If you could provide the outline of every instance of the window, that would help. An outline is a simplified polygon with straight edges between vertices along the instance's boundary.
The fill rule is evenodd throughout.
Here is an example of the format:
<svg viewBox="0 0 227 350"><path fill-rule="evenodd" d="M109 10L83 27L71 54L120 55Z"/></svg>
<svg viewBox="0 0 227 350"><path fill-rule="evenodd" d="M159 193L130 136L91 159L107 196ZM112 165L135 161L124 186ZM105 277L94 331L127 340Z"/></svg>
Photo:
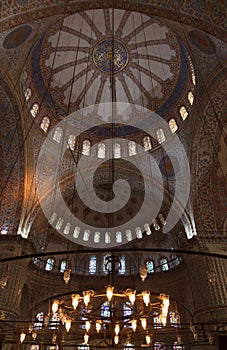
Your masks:
<svg viewBox="0 0 227 350"><path fill-rule="evenodd" d="M136 227L135 229L136 237L139 239L143 238L142 231L140 227Z"/></svg>
<svg viewBox="0 0 227 350"><path fill-rule="evenodd" d="M52 224L53 224L57 217L57 214L54 212L51 216L49 220L49 223Z"/></svg>
<svg viewBox="0 0 227 350"><path fill-rule="evenodd" d="M89 350L89 346L84 345L80 345L80 347L79 345L77 349L80 350Z"/></svg>
<svg viewBox="0 0 227 350"><path fill-rule="evenodd" d="M94 234L94 243L99 243L100 242L101 234L99 231L96 231Z"/></svg>
<svg viewBox="0 0 227 350"><path fill-rule="evenodd" d="M52 313L50 319L49 324L49 329L58 329L60 324L60 318L59 318L57 313L53 314Z"/></svg>
<svg viewBox="0 0 227 350"><path fill-rule="evenodd" d="M45 116L45 118L44 116L40 125L41 129L45 132L47 132L50 125L50 121L49 117Z"/></svg>
<svg viewBox="0 0 227 350"><path fill-rule="evenodd" d="M119 270L120 275L121 274L125 274L126 270L126 263L125 256L121 256L120 259L121 266Z"/></svg>
<svg viewBox="0 0 227 350"><path fill-rule="evenodd" d="M45 270L47 271L51 271L53 268L54 263L54 259L52 258L48 258L46 263Z"/></svg>
<svg viewBox="0 0 227 350"><path fill-rule="evenodd" d="M84 140L82 146L82 154L88 156L90 155L91 144L89 140Z"/></svg>
<svg viewBox="0 0 227 350"><path fill-rule="evenodd" d="M145 223L147 224L144 224L144 228L147 235L151 235L152 232L151 231L149 224Z"/></svg>
<svg viewBox="0 0 227 350"><path fill-rule="evenodd" d="M188 100L191 105L193 105L194 100L194 96L192 92L190 90L188 93Z"/></svg>
<svg viewBox="0 0 227 350"><path fill-rule="evenodd" d="M165 350L166 349L163 344L164 343L159 342L155 342L154 344L154 348L152 349L157 350Z"/></svg>
<svg viewBox="0 0 227 350"><path fill-rule="evenodd" d="M143 146L145 151L147 151L151 149L152 149L151 141L149 136L145 136L143 139Z"/></svg>
<svg viewBox="0 0 227 350"><path fill-rule="evenodd" d="M67 235L70 233L70 226L71 226L69 222L68 222L65 227L63 232L66 236Z"/></svg>
<svg viewBox="0 0 227 350"><path fill-rule="evenodd" d="M72 134L70 135L69 135L68 139L67 148L68 148L73 151L74 149L75 151L76 136Z"/></svg>
<svg viewBox="0 0 227 350"><path fill-rule="evenodd" d="M132 156L137 154L136 142L133 141L129 141L128 146L128 152L129 156Z"/></svg>
<svg viewBox="0 0 227 350"><path fill-rule="evenodd" d="M40 312L35 315L34 324L34 330L38 330L42 328L43 323L44 319L44 312Z"/></svg>
<svg viewBox="0 0 227 350"><path fill-rule="evenodd" d="M103 260L103 270L106 274L108 271L107 269L111 269L111 263L109 259L111 257L110 253L108 253L104 255Z"/></svg>
<svg viewBox="0 0 227 350"><path fill-rule="evenodd" d="M60 143L63 135L63 131L61 127L56 127L55 132L54 130L53 140L57 142L58 143Z"/></svg>
<svg viewBox="0 0 227 350"><path fill-rule="evenodd" d="M160 261L160 263L162 271L165 271L169 270L168 263L166 258L161 258Z"/></svg>
<svg viewBox="0 0 227 350"><path fill-rule="evenodd" d="M55 228L58 230L60 230L63 224L63 220L64 222L63 218L59 218L56 224Z"/></svg>
<svg viewBox="0 0 227 350"><path fill-rule="evenodd" d="M159 316L154 317L153 321L154 323L154 328L157 329L164 327L163 326L160 314Z"/></svg>
<svg viewBox="0 0 227 350"><path fill-rule="evenodd" d="M171 310L169 314L170 322L171 326L177 327L180 323L180 315L177 313L172 311Z"/></svg>
<svg viewBox="0 0 227 350"><path fill-rule="evenodd" d="M187 118L188 114L187 110L185 106L182 106L179 111L182 119L185 120Z"/></svg>
<svg viewBox="0 0 227 350"><path fill-rule="evenodd" d="M37 114L39 109L39 105L36 103L34 103L30 111L31 115L35 118Z"/></svg>
<svg viewBox="0 0 227 350"><path fill-rule="evenodd" d="M66 260L62 260L61 263L60 268L60 272L64 273L63 272L67 269L67 261Z"/></svg>
<svg viewBox="0 0 227 350"><path fill-rule="evenodd" d="M169 120L169 126L172 133L175 133L177 131L178 127L176 122L174 118L173 118Z"/></svg>
<svg viewBox="0 0 227 350"><path fill-rule="evenodd" d="M121 231L117 231L116 234L116 241L117 243L121 243L122 241L122 235Z"/></svg>
<svg viewBox="0 0 227 350"><path fill-rule="evenodd" d="M80 233L80 227L78 226L76 226L74 230L73 235L74 238L78 238Z"/></svg>
<svg viewBox="0 0 227 350"><path fill-rule="evenodd" d="M114 158L121 158L121 145L119 143L115 143L117 144L114 144L113 148Z"/></svg>
<svg viewBox="0 0 227 350"><path fill-rule="evenodd" d="M135 350L134 345L135 344L129 343L125 343L124 346L124 350Z"/></svg>
<svg viewBox="0 0 227 350"><path fill-rule="evenodd" d="M157 139L160 145L161 144L164 142L165 142L166 139L164 131L162 128L158 128L160 129L157 129L156 133Z"/></svg>
<svg viewBox="0 0 227 350"><path fill-rule="evenodd" d="M156 219L155 218L152 222L152 224L155 230L157 231L161 228L160 227Z"/></svg>
<svg viewBox="0 0 227 350"><path fill-rule="evenodd" d="M186 348L184 346L180 344L179 346L178 342L174 342L173 346L173 350L183 350Z"/></svg>
<svg viewBox="0 0 227 350"><path fill-rule="evenodd" d="M106 319L110 318L110 308L109 301L104 302L101 306L101 317L106 318L108 318Z"/></svg>
<svg viewBox="0 0 227 350"><path fill-rule="evenodd" d="M86 229L84 232L83 239L84 241L88 241L90 236L90 230Z"/></svg>
<svg viewBox="0 0 227 350"><path fill-rule="evenodd" d="M106 147L104 143L100 143L98 144L98 148L97 157L100 158L105 158L106 152Z"/></svg>
<svg viewBox="0 0 227 350"><path fill-rule="evenodd" d="M127 320L125 317L125 321L130 320L130 318L133 314L133 310L130 306L130 302L128 301L124 303L123 306L123 313L124 317L130 316L129 317ZM131 323L129 323L125 325L127 328L131 328Z"/></svg>
<svg viewBox="0 0 227 350"><path fill-rule="evenodd" d="M147 260L146 262L147 272L149 273L153 273L154 271L154 264L152 260Z"/></svg>
<svg viewBox="0 0 227 350"><path fill-rule="evenodd" d="M131 230L126 230L125 233L126 233L126 237L127 241L131 241L132 239L132 234Z"/></svg>
<svg viewBox="0 0 227 350"><path fill-rule="evenodd" d="M96 256L91 256L89 262L89 273L91 274L95 274L96 272Z"/></svg>
<svg viewBox="0 0 227 350"><path fill-rule="evenodd" d="M29 88L27 88L24 94L26 102L27 101L30 99L31 95L31 89Z"/></svg>

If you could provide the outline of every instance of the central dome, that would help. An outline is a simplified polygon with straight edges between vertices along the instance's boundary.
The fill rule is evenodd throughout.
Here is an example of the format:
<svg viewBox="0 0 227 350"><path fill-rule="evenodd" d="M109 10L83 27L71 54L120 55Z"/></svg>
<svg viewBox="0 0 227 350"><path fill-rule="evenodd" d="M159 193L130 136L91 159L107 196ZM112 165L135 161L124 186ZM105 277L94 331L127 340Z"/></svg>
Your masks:
<svg viewBox="0 0 227 350"><path fill-rule="evenodd" d="M118 72L125 68L128 62L128 53L126 48L124 44L121 42L117 40L108 39L104 39L96 44L93 51L93 60L96 67L100 69L102 72L110 74L112 71L117 72Z"/></svg>

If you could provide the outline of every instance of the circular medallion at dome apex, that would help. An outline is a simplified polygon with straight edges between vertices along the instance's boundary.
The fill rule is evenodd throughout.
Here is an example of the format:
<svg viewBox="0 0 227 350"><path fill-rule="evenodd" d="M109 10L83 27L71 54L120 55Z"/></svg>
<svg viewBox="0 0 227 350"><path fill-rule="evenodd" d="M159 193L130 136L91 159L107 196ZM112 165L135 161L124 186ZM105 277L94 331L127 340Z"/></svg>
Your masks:
<svg viewBox="0 0 227 350"><path fill-rule="evenodd" d="M42 101L42 108L45 112L61 118L73 111L91 105L111 101L111 69L114 65L115 91L116 102L126 102L138 104L151 109L163 117L177 115L181 104L185 105L190 113L191 106L187 104L187 92L194 89L191 79L187 52L180 39L168 28L156 19L141 13L116 9L95 9L75 13L65 17L63 23L59 22L54 23L42 36L33 50L30 61L27 67L29 82L31 79L32 98L29 103ZM112 12L114 10L114 23L112 24ZM114 51L110 46L113 39Z"/></svg>
<svg viewBox="0 0 227 350"><path fill-rule="evenodd" d="M104 39L96 44L93 51L93 60L96 67L100 69L102 72L107 73L111 73L112 71L117 72L125 68L128 62L128 53L126 48L124 44L121 42L117 40L108 39Z"/></svg>

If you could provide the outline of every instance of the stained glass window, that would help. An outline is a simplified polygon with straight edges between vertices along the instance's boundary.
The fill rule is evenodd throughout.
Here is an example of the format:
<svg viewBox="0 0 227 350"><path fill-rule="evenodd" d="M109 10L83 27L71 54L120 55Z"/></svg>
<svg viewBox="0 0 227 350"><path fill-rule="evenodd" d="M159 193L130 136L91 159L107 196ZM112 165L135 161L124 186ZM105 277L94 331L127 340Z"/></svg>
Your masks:
<svg viewBox="0 0 227 350"><path fill-rule="evenodd" d="M119 143L115 143L117 144L114 144L113 148L114 158L121 158L121 145Z"/></svg>
<svg viewBox="0 0 227 350"><path fill-rule="evenodd" d="M128 152L129 156L132 156L137 154L136 142L132 141L129 141L128 144Z"/></svg>
<svg viewBox="0 0 227 350"><path fill-rule="evenodd" d="M180 323L180 315L178 313L171 311L170 310L169 316L170 320L170 324L175 327L177 327Z"/></svg>
<svg viewBox="0 0 227 350"><path fill-rule="evenodd" d="M60 268L60 272L64 273L63 272L67 269L67 261L66 260L62 260L61 263Z"/></svg>
<svg viewBox="0 0 227 350"><path fill-rule="evenodd" d="M116 234L116 241L117 243L121 243L122 241L122 235L121 231L117 231Z"/></svg>
<svg viewBox="0 0 227 350"><path fill-rule="evenodd" d="M149 273L153 273L154 271L154 264L152 260L147 260L146 262L147 272Z"/></svg>
<svg viewBox="0 0 227 350"><path fill-rule="evenodd" d="M109 301L104 302L101 306L101 317L106 318L110 318L110 308Z"/></svg>
<svg viewBox="0 0 227 350"><path fill-rule="evenodd" d="M180 110L179 111L182 118L184 120L187 118L188 114L188 112L185 106L181 106Z"/></svg>
<svg viewBox="0 0 227 350"><path fill-rule="evenodd" d="M89 346L85 345L80 345L80 347L79 345L77 349L80 350L89 350Z"/></svg>
<svg viewBox="0 0 227 350"><path fill-rule="evenodd" d="M100 158L105 158L106 154L106 147L104 143L100 143L98 144L98 148L97 157Z"/></svg>
<svg viewBox="0 0 227 350"><path fill-rule="evenodd" d="M173 350L184 350L185 349L184 345L180 344L177 343L179 342L174 342L173 346Z"/></svg>
<svg viewBox="0 0 227 350"><path fill-rule="evenodd" d="M38 330L42 328L44 319L44 312L40 312L35 315L34 324L34 330Z"/></svg>
<svg viewBox="0 0 227 350"><path fill-rule="evenodd" d="M166 258L161 258L160 261L160 263L162 271L165 271L169 270L168 263Z"/></svg>
<svg viewBox="0 0 227 350"><path fill-rule="evenodd" d="M169 126L171 130L172 133L175 133L177 131L178 127L176 122L174 118L173 118L169 120Z"/></svg>
<svg viewBox="0 0 227 350"><path fill-rule="evenodd" d="M193 105L194 100L194 96L192 92L190 90L188 93L188 100L191 105Z"/></svg>
<svg viewBox="0 0 227 350"><path fill-rule="evenodd" d="M158 128L160 129L157 129L156 133L157 139L160 145L161 144L164 142L165 142L166 139L164 131L162 128Z"/></svg>
<svg viewBox="0 0 227 350"><path fill-rule="evenodd" d="M39 108L39 104L38 103L34 103L30 111L31 115L35 118L38 112Z"/></svg>
<svg viewBox="0 0 227 350"><path fill-rule="evenodd" d="M136 237L139 239L143 238L142 231L140 227L136 227L135 229Z"/></svg>
<svg viewBox="0 0 227 350"><path fill-rule="evenodd" d="M58 350L59 349L58 345L49 345L51 346L47 346L46 350Z"/></svg>
<svg viewBox="0 0 227 350"><path fill-rule="evenodd" d="M75 151L76 136L72 134L70 135L69 135L67 143L67 148L68 148L73 151L74 149Z"/></svg>
<svg viewBox="0 0 227 350"><path fill-rule="evenodd" d="M124 303L123 306L123 314L125 318L125 321L130 320L130 318L133 314L133 310L130 306L130 301L129 303L128 301ZM125 325L127 328L131 328L131 323L129 323ZM129 316L128 320L127 317L127 316Z"/></svg>
<svg viewBox="0 0 227 350"><path fill-rule="evenodd" d="M60 143L63 135L63 131L61 127L56 127L55 132L54 130L53 140L57 142L58 143Z"/></svg>
<svg viewBox="0 0 227 350"><path fill-rule="evenodd" d="M49 220L49 223L52 224L53 224L57 217L57 214L54 212L51 216Z"/></svg>
<svg viewBox="0 0 227 350"><path fill-rule="evenodd" d="M89 273L91 274L95 274L96 272L96 256L91 256L89 262Z"/></svg>
<svg viewBox="0 0 227 350"><path fill-rule="evenodd" d="M88 140L84 140L82 146L82 154L88 156L90 155L91 145L90 141Z"/></svg>
<svg viewBox="0 0 227 350"><path fill-rule="evenodd" d="M65 227L63 232L66 236L67 235L70 233L70 228L71 226L69 222L68 222Z"/></svg>
<svg viewBox="0 0 227 350"><path fill-rule="evenodd" d="M144 228L147 235L151 235L152 232L151 232L149 224L145 223L147 224L144 224Z"/></svg>
<svg viewBox="0 0 227 350"><path fill-rule="evenodd" d="M96 231L94 234L94 241L95 243L99 243L100 242L101 234L99 231Z"/></svg>
<svg viewBox="0 0 227 350"><path fill-rule="evenodd" d="M132 239L132 234L131 230L126 230L125 232L127 241L131 241Z"/></svg>
<svg viewBox="0 0 227 350"><path fill-rule="evenodd" d="M39 345L37 344L33 344L29 346L29 350L39 350Z"/></svg>
<svg viewBox="0 0 227 350"><path fill-rule="evenodd" d="M153 349L156 350L165 350L166 349L163 344L164 343L159 342L155 342L154 345Z"/></svg>
<svg viewBox="0 0 227 350"><path fill-rule="evenodd" d="M45 132L47 132L50 125L50 121L49 117L45 116L45 118L44 116L40 125L41 129Z"/></svg>
<svg viewBox="0 0 227 350"><path fill-rule="evenodd" d="M152 224L153 226L156 231L160 229L160 227L156 219L155 218L152 222Z"/></svg>
<svg viewBox="0 0 227 350"><path fill-rule="evenodd" d="M121 274L125 274L126 270L126 263L125 256L121 256L120 258L121 268L119 270L120 275Z"/></svg>
<svg viewBox="0 0 227 350"><path fill-rule="evenodd" d="M54 263L54 259L52 258L48 258L46 263L45 270L47 271L51 271L53 268Z"/></svg>
<svg viewBox="0 0 227 350"><path fill-rule="evenodd" d="M107 259L110 258L111 254L109 253L108 253L104 255L103 260L103 270L106 274L108 272L107 268L110 269L111 269L111 262Z"/></svg>
<svg viewBox="0 0 227 350"><path fill-rule="evenodd" d="M30 99L31 95L31 89L29 88L27 88L24 94L26 102L27 101Z"/></svg>
<svg viewBox="0 0 227 350"><path fill-rule="evenodd" d="M135 350L134 345L135 344L129 343L125 343L124 346L124 350Z"/></svg>
<svg viewBox="0 0 227 350"><path fill-rule="evenodd" d="M78 226L76 226L74 230L73 235L74 238L78 238L80 233L80 227Z"/></svg>
<svg viewBox="0 0 227 350"><path fill-rule="evenodd" d="M156 318L155 316L153 320L154 324L154 328L157 329L164 327L163 326L161 318L161 316L156 316Z"/></svg>
<svg viewBox="0 0 227 350"><path fill-rule="evenodd" d="M56 224L55 228L59 230L60 230L63 224L63 220L64 222L63 218L59 218Z"/></svg>
<svg viewBox="0 0 227 350"><path fill-rule="evenodd" d="M145 136L143 139L143 144L145 152L146 151L150 150L152 148L151 141L149 136Z"/></svg>
<svg viewBox="0 0 227 350"><path fill-rule="evenodd" d="M49 329L58 329L60 324L60 319L57 313L53 314L52 313L50 319L49 324Z"/></svg>

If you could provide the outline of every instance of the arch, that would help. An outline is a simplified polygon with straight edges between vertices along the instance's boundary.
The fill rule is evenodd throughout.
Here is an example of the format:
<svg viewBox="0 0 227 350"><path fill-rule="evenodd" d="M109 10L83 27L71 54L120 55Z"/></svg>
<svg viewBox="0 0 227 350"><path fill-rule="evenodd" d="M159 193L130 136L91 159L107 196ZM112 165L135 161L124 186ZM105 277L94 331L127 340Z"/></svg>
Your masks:
<svg viewBox="0 0 227 350"><path fill-rule="evenodd" d="M49 128L50 124L50 120L48 116L44 116L41 122L40 127L44 132L47 132Z"/></svg>

